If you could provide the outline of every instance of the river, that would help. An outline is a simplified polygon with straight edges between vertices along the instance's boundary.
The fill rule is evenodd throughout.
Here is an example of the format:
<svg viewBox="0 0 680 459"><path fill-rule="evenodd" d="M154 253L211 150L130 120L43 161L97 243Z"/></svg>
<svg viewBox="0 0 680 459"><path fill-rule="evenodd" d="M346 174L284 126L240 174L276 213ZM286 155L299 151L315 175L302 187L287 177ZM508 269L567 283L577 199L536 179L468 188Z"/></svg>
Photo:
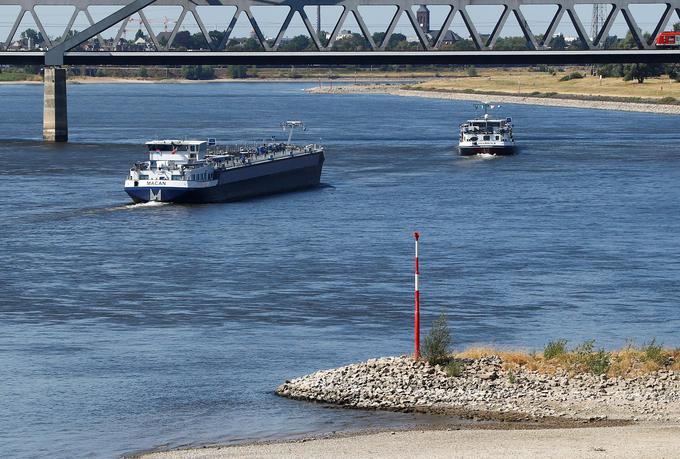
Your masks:
<svg viewBox="0 0 680 459"><path fill-rule="evenodd" d="M309 95L303 83L221 84L98 84L69 86L70 144L41 144L42 87L31 85L0 86L0 376L0 455L7 457L113 457L149 448L218 442L229 443L338 431L433 422L430 418L406 414L347 411L277 398L272 391L284 380L310 372L379 356L412 352L413 230L421 231L421 289L424 329L443 311L447 314L456 348L480 344L541 350L546 341L565 337L572 345L591 338L608 348L655 338L666 345L680 346L680 237L680 134L677 116L514 105L503 106L501 114L513 117L521 155L488 160L459 158L455 152L458 124L474 114L472 103L375 95ZM131 205L121 186L130 164L145 157L141 143L154 138L209 138L241 143L283 134L277 126L285 119L303 119L309 128L297 140L323 143L327 150L321 188L229 204L197 205Z"/></svg>

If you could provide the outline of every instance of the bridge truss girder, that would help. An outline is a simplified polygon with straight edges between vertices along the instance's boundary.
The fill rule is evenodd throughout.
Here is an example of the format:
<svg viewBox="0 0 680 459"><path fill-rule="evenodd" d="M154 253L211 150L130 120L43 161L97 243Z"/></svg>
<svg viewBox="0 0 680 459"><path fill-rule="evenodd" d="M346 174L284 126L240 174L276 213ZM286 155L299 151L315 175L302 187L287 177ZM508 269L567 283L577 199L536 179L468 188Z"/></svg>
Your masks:
<svg viewBox="0 0 680 459"><path fill-rule="evenodd" d="M421 53L410 53L418 61L417 55L438 52L455 16L459 14L476 49L483 53L491 53L509 17L514 16L529 46L534 52L523 54L524 59L536 57L532 62L549 61L560 56L569 56L551 51L549 47L553 34L566 15L587 50L578 54L581 59L602 47L617 17L623 17L639 50L637 61L653 61L663 54L676 61L676 54L670 51L645 57L653 48L657 37L664 30L674 14L680 19L680 0L660 2L656 0L612 0L605 2L611 9L597 36L589 36L575 9L578 4L593 5L593 0L309 0L54 0L0 0L0 5L19 5L20 9L5 43L0 43L0 52L8 49L25 15L30 15L44 38L49 49L45 54L45 64L54 65L89 60L81 54L69 51L120 23L115 41L119 41L128 18L138 13L158 54L144 53L151 61L175 61L179 54L169 51L186 17L190 14L195 20L210 49L192 60L212 61L209 53L215 53L212 62L245 61L246 53L241 60L236 54L223 51L238 20L243 14L247 18L263 51L257 54L269 55L270 62L279 61L285 56L292 58L291 53L285 54L278 51L284 36L293 18L298 14L316 49L307 60L312 63L326 62L348 15L353 16L371 51L360 54L376 53L374 57L396 63L399 52L385 53L385 49L401 17L406 15L423 49ZM159 43L142 9L152 6L179 6L182 10L166 44ZM34 8L44 6L73 6L74 11L62 36L52 42ZM235 7L235 14L224 29L225 35L220 43L214 43L196 7L229 6ZM342 11L326 44L322 43L304 8L317 5L342 7ZM359 10L359 6L391 6L396 8L381 43L375 42ZM290 9L272 43L266 39L252 11L255 6L284 6ZM449 10L441 27L429 36L418 23L413 7L421 4L449 6ZM646 39L630 10L632 4L660 4L665 6L650 37ZM492 31L487 37L480 34L467 8L481 5L502 5L503 10ZM526 5L556 5L557 9L545 31L539 36L529 26L520 7ZM121 8L98 22L94 21L88 10L89 6L117 6ZM67 33L81 12L86 16L91 26L71 37ZM93 61L105 61L107 55L112 64L116 55L120 61L125 53L90 52ZM457 52L462 57L475 61L477 53ZM0 53L0 63L8 62L10 52ZM629 58L622 55L610 61L623 62ZM421 58L423 62L440 60L434 56ZM449 53L449 63L455 61L455 54ZM605 59L601 54L593 54L594 59ZM258 59L249 54L249 63ZM335 53L339 64L343 58ZM541 53L553 53L540 58ZM353 61L348 55L343 61ZM281 54L277 59L271 53ZM351 51L342 54L358 54ZM363 56L362 61L371 59Z"/></svg>

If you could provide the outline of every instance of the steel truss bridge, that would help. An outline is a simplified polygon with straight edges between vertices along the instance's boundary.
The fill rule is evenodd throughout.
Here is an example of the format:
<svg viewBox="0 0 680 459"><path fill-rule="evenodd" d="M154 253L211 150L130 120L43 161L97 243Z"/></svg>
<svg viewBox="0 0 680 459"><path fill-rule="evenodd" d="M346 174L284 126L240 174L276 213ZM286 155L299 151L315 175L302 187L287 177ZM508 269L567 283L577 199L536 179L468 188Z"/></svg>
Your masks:
<svg viewBox="0 0 680 459"><path fill-rule="evenodd" d="M61 66L66 65L171 65L204 64L293 65L315 64L326 65L351 64L365 65L382 64L500 64L565 63L648 62L680 62L680 49L655 49L656 39L670 22L680 19L680 0L608 0L609 12L596 36L590 36L576 10L577 5L593 5L592 0L425 0L354 0L56 0L0 0L0 6L19 6L16 18L8 18L12 25L8 38L0 44L0 64ZM74 51L79 46L110 29L116 30L116 42L120 39L130 18L138 14L153 46L153 51L126 52L118 51ZM160 44L143 9L152 6L181 7L181 12L166 42ZM74 11L61 37L51 40L36 11L39 6L70 6ZM23 20L27 16L31 17L45 41L47 51L11 51L10 46ZM170 47L188 16L193 17L209 48L203 51L172 51ZM322 43L305 9L310 6L341 7L342 11L330 34L327 43ZM262 50L257 52L236 52L224 50L239 19L243 16L247 19ZM290 23L296 16L300 18L316 50L305 52L288 52L279 50ZM288 7L288 12L275 38L267 40L252 11L259 6ZM368 51L332 51L348 15L353 17L368 45ZM392 51L385 49L403 15L407 18L421 45L421 51ZM397 9L384 20L388 25L381 43L375 41L359 9L365 6L390 6ZM444 36L458 14L461 18L476 51L442 51ZM506 23L512 15L516 21L530 49L523 51L505 51L493 49ZM223 27L224 38L218 44L212 39L203 19L206 7L235 7L234 15ZM623 17L638 48L629 50L604 50L603 46L615 21L619 16ZM558 51L550 49L550 41L562 20L572 24L584 48L578 51ZM502 7L502 12L490 34L481 34L469 12L469 7L492 5ZM650 36L644 35L630 10L631 5L662 5L663 9ZM425 31L418 22L415 9L421 4L449 8L439 30ZM544 21L549 24L546 30L531 30L520 6L556 6L556 12ZM105 6L118 8L115 12L96 22L87 8ZM81 12L91 25L82 31L74 34L67 34Z"/></svg>

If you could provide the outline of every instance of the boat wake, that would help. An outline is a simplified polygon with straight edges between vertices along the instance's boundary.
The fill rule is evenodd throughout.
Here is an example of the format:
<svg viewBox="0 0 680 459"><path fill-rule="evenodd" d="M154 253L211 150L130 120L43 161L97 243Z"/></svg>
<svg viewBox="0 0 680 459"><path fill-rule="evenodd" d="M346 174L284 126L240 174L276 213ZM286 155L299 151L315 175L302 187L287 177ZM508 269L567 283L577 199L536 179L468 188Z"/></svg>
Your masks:
<svg viewBox="0 0 680 459"><path fill-rule="evenodd" d="M155 208L167 205L172 204L171 202L149 201L148 202L124 204L105 208L104 211L112 212L126 210L137 210L142 209Z"/></svg>
<svg viewBox="0 0 680 459"><path fill-rule="evenodd" d="M172 204L171 202L151 201L146 202L128 204L123 207L128 210L152 208L164 206Z"/></svg>

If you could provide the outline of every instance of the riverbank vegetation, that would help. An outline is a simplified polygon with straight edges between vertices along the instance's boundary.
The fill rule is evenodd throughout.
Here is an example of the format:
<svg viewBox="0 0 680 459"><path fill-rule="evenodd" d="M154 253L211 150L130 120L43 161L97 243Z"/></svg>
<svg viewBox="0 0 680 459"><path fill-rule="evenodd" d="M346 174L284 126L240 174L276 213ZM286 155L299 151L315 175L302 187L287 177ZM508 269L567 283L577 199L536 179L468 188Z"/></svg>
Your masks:
<svg viewBox="0 0 680 459"><path fill-rule="evenodd" d="M595 347L595 340L589 340L568 348L566 339L548 343L542 353L498 349L491 347L474 347L451 355L452 360L478 359L489 356L498 356L502 358L505 370L514 370L521 368L547 374L554 374L562 370L572 375L586 373L615 377L634 378L662 370L680 371L680 348L666 348L653 341L638 345L632 342L627 343L622 349L610 351Z"/></svg>
<svg viewBox="0 0 680 459"><path fill-rule="evenodd" d="M456 75L430 79L408 86L407 89L442 92L455 92L476 93L488 95L517 95L525 97L544 97L618 101L623 102L661 102L667 104L673 104L680 101L680 69L677 65L655 66L645 66L644 70L636 64L628 65L611 65L587 67L562 67L538 66L527 68L477 68L477 77L470 77L466 71L462 69ZM644 71L645 75L638 77L638 73Z"/></svg>
<svg viewBox="0 0 680 459"><path fill-rule="evenodd" d="M0 67L0 82L34 81L40 81L41 77L39 73L33 72L31 68L25 69L27 68L7 67Z"/></svg>
<svg viewBox="0 0 680 459"><path fill-rule="evenodd" d="M463 373L465 362L472 360L478 360L486 357L497 356L503 360L504 367L511 375L520 368L547 374L562 372L573 375L586 373L628 378L641 376L662 370L680 371L680 348L665 348L654 340L638 345L630 339L621 350L611 351L595 347L595 340L587 340L570 348L568 340L564 339L553 340L546 344L541 353L499 349L491 347L474 347L453 354L450 350L452 339L445 314L441 314L433 323L424 340L422 358L432 365L443 365L448 376L457 376Z"/></svg>
<svg viewBox="0 0 680 459"><path fill-rule="evenodd" d="M69 66L69 81L101 81L113 79L152 82L162 82L180 80L240 80L244 79L261 81L286 79L315 81L325 86L335 80L354 82L397 79L403 81L415 80L404 88L426 91L477 94L487 97L498 95L608 101L632 103L680 104L680 65L646 66L609 64L601 66L581 66L483 67L461 66L401 66L391 65L362 67L352 66L325 67L317 66L260 67L246 66L108 67ZM4 67L0 73L0 81L39 81L41 69L37 66L20 67ZM639 76L639 72L646 72L644 77Z"/></svg>

